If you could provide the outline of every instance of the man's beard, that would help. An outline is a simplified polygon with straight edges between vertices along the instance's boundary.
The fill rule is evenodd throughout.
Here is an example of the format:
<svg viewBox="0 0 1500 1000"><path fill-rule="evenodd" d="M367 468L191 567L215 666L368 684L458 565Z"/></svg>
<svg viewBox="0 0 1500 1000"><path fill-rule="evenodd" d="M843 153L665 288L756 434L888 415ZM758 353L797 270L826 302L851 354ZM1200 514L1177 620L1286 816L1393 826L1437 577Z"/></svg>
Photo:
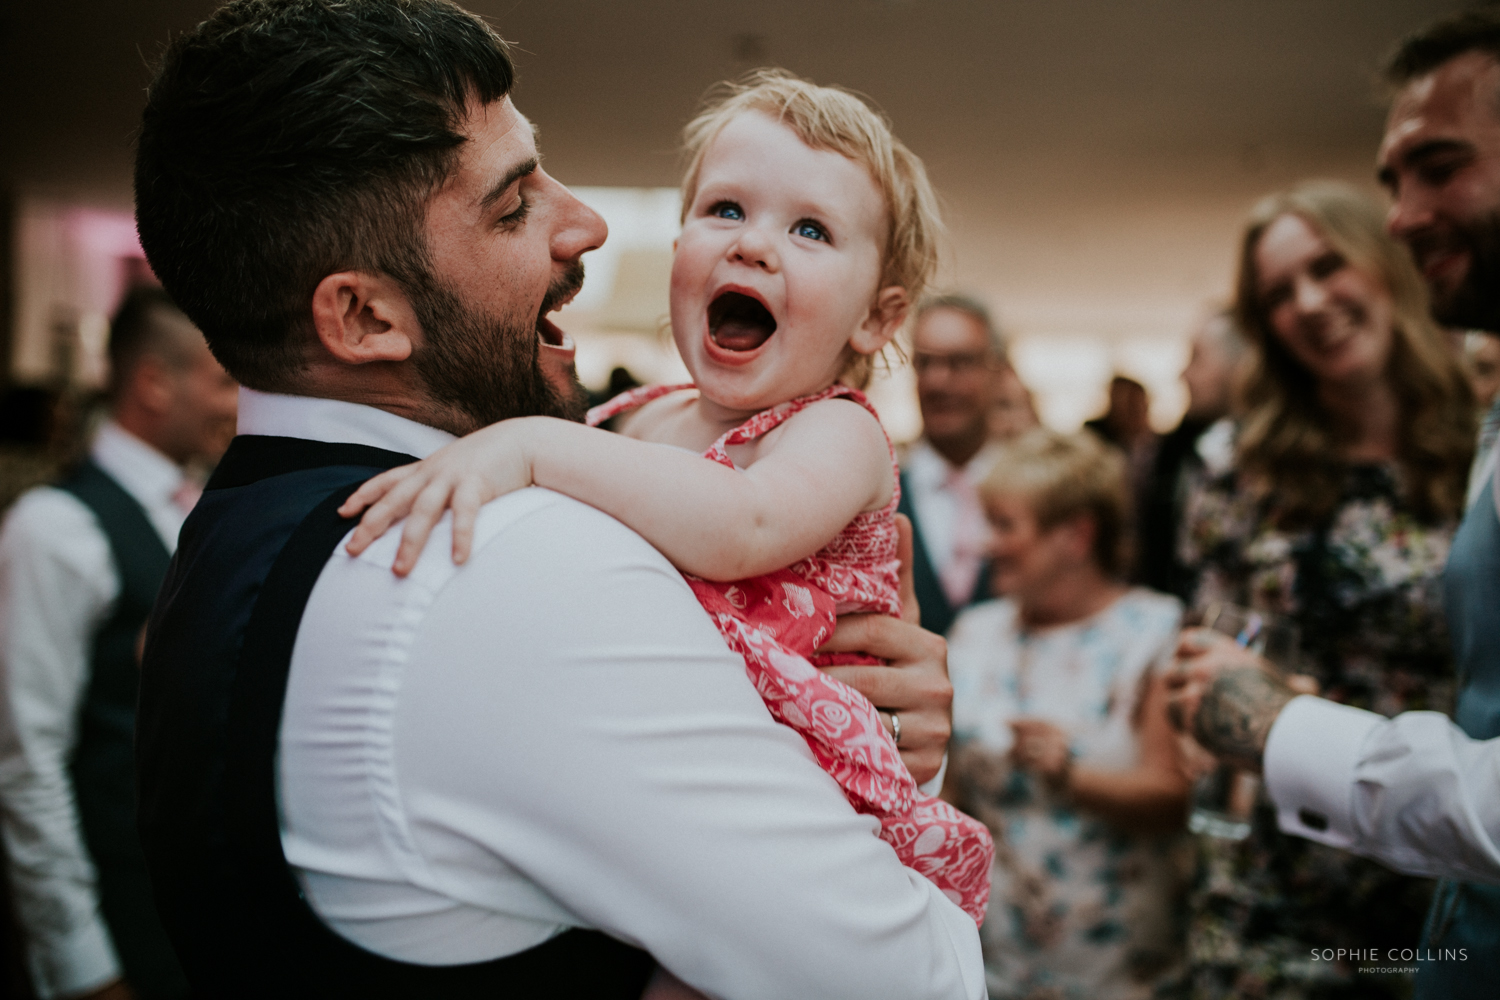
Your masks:
<svg viewBox="0 0 1500 1000"><path fill-rule="evenodd" d="M430 276L411 298L425 341L413 356L413 365L431 401L474 424L468 428L444 428L452 430L470 430L513 417L542 415L577 421L582 419L586 398L575 377L569 392L561 393L545 375L539 363L539 320L583 284L583 264L578 261L550 286L539 313L527 317L487 315L466 305L453 291Z"/></svg>
<svg viewBox="0 0 1500 1000"><path fill-rule="evenodd" d="M1449 328L1491 331L1500 333L1500 213L1492 213L1456 230L1455 237L1469 253L1469 266L1460 284L1450 292L1444 293L1435 288L1431 288L1433 317L1441 324Z"/></svg>

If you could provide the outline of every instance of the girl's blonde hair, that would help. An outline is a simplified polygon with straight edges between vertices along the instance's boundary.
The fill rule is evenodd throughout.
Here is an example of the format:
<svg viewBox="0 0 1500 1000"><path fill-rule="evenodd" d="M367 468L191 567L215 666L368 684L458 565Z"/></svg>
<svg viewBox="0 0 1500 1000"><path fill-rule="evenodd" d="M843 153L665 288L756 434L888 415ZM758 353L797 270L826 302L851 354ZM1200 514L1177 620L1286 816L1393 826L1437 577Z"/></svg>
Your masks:
<svg viewBox="0 0 1500 1000"><path fill-rule="evenodd" d="M992 469L978 488L983 501L999 496L1024 496L1041 527L1047 529L1079 516L1088 516L1095 525L1093 556L1098 567L1110 577L1122 578L1130 567L1133 555L1130 496L1124 454L1086 430L1066 435L1040 426L1002 444L996 453Z"/></svg>
<svg viewBox="0 0 1500 1000"><path fill-rule="evenodd" d="M878 287L901 286L912 304L920 301L936 270L942 225L937 199L922 162L893 133L888 119L858 95L838 87L816 85L781 69L758 69L737 81L721 83L708 93L702 110L684 128L684 154L687 161L682 183L682 217L684 221L695 197L703 160L710 143L731 120L746 112L761 111L791 128L811 148L834 151L867 168L885 197L887 224L882 252L882 268ZM869 379L872 359L856 355L844 377L862 386Z"/></svg>
<svg viewBox="0 0 1500 1000"><path fill-rule="evenodd" d="M1339 182L1312 181L1266 197L1253 208L1241 243L1234 311L1240 327L1256 350L1241 388L1245 416L1238 440L1239 467L1275 495L1273 518L1282 527L1307 527L1327 516L1339 501L1345 467L1328 415L1318 400L1316 378L1279 342L1261 302L1255 256L1260 239L1271 224L1287 214L1301 218L1350 264L1383 284L1392 298L1394 343L1386 375L1399 401L1397 458L1406 496L1419 517L1430 520L1448 519L1460 513L1475 439L1476 412L1472 391L1459 362L1430 315L1427 288L1405 245L1386 234L1383 209L1357 190Z"/></svg>

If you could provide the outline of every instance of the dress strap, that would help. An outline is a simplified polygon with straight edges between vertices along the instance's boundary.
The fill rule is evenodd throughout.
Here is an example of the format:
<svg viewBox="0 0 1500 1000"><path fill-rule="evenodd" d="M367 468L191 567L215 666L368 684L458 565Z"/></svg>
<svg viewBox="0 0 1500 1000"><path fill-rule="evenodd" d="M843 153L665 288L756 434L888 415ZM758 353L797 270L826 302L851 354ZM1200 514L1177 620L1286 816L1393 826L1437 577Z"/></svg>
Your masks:
<svg viewBox="0 0 1500 1000"><path fill-rule="evenodd" d="M830 398L846 398L860 405L870 413L885 432L878 413L862 391L837 382L822 391L797 398L759 412L742 424L726 433L707 450L704 456L733 468L734 463L727 453L728 447L756 440L810 405ZM895 491L889 507L893 512L900 496L899 465L889 434L884 434L896 479Z"/></svg>
<svg viewBox="0 0 1500 1000"><path fill-rule="evenodd" d="M862 392L851 387L836 383L820 392L796 398L759 412L721 437L713 446L708 457L716 457L712 453L728 447L754 441L810 405L830 398L845 397L861 405L879 420L879 416Z"/></svg>
<svg viewBox="0 0 1500 1000"><path fill-rule="evenodd" d="M640 407L660 397L682 390L696 388L692 383L637 387L620 394L608 401L592 408L586 414L585 421L588 426L595 427L620 414Z"/></svg>

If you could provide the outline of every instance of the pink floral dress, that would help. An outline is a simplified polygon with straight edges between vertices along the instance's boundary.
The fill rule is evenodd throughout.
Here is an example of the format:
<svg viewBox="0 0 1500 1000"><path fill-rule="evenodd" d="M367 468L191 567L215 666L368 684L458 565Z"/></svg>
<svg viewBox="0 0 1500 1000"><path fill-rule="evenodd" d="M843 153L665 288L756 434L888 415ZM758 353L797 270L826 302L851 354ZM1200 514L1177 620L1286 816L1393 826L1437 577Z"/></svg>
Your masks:
<svg viewBox="0 0 1500 1000"><path fill-rule="evenodd" d="M860 513L821 550L787 568L745 580L718 583L683 574L731 648L744 658L748 675L775 719L801 733L821 766L836 779L856 811L879 818L882 838L892 845L903 863L926 877L981 924L989 895L993 843L984 825L918 789L868 698L817 669L816 665L881 662L849 653L815 657L813 652L831 637L837 615L864 612L899 616L896 510L900 485L882 510ZM812 403L843 396L876 413L861 392L837 385L762 411L715 442L703 456L734 468L726 449L759 438ZM593 426L663 395L693 386L650 386L628 392L588 412L588 423Z"/></svg>

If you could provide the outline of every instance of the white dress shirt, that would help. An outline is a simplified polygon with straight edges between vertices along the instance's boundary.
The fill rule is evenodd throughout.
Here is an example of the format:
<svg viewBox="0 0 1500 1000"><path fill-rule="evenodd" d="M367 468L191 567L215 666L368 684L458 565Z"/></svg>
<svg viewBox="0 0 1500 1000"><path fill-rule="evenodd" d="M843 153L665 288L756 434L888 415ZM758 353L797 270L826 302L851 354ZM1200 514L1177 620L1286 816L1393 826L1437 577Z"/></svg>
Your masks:
<svg viewBox="0 0 1500 1000"><path fill-rule="evenodd" d="M1289 701L1270 730L1264 756L1264 777L1284 831L1373 858L1397 870L1416 875L1500 883L1500 739L1474 741L1440 712L1412 711L1390 718L1307 695Z"/></svg>
<svg viewBox="0 0 1500 1000"><path fill-rule="evenodd" d="M776 723L678 572L641 538L602 512L536 487L498 499L481 509L471 560L455 568L447 519L438 526L413 572L403 580L390 573L399 537L393 531L356 559L337 549L313 589L294 648L280 736L278 775L284 849L314 909L336 931L377 954L426 965L480 961L526 949L570 927L597 928L644 948L684 981L724 999L983 997L983 964L974 922L876 837L877 822L855 813L796 733ZM381 411L339 402L241 392L240 431L363 443L425 457L448 436Z"/></svg>
<svg viewBox="0 0 1500 1000"><path fill-rule="evenodd" d="M904 457L903 468L908 496L922 536L923 546L935 572L940 576L953 557L956 542L955 533L961 504L949 483L954 467L923 437L909 447ZM969 488L976 490L993 466L1002 447L998 442L989 441L961 469Z"/></svg>
<svg viewBox="0 0 1500 1000"><path fill-rule="evenodd" d="M42 486L21 496L0 528L0 805L0 814L15 904L26 938L28 963L36 990L44 998L90 990L120 976L119 964L98 907L94 869L82 842L67 767L74 744L78 708L87 683L94 634L112 612L121 585L109 542L92 511L69 492ZM183 473L170 459L110 421L98 430L89 451L94 461L142 505L169 552L174 550L185 514L172 499L183 482Z"/></svg>

